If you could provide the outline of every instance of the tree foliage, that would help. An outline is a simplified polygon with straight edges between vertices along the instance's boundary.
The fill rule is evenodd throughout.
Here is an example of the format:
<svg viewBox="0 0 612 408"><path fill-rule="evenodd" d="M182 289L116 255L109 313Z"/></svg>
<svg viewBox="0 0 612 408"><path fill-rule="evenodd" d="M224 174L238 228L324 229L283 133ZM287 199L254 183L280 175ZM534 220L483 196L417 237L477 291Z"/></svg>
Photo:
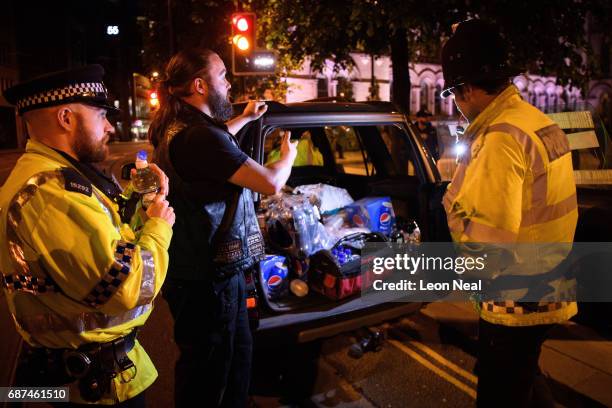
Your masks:
<svg viewBox="0 0 612 408"><path fill-rule="evenodd" d="M451 34L451 24L470 18L480 17L497 24L509 43L511 55L515 63L538 75L556 75L560 84L584 85L592 71L591 51L585 35L585 21L588 10L609 7L606 0L557 0L553 1L481 0L439 0L427 3L410 0L352 0L330 1L290 0L253 0L246 5L257 12L259 19L260 37L265 38L266 46L280 51L282 65L289 69L299 66L308 56L314 69L321 70L327 59L332 60L336 71L354 66L350 52L363 52L377 56L390 53L394 69L394 79L403 81L404 85L399 91L409 95L410 86L407 62L439 62L441 45ZM407 109L407 96L400 105Z"/></svg>
<svg viewBox="0 0 612 408"><path fill-rule="evenodd" d="M582 86L598 71L585 35L586 20L589 10L595 26L603 32L605 41L610 45L610 0L600 0L438 0L430 2L411 0L247 0L171 0L175 50L188 46L201 45L216 50L229 65L230 58L229 33L229 21L232 11L251 10L257 14L259 46L278 50L280 71L285 72L299 68L305 59L309 58L313 69L321 71L328 60L333 61L336 72L356 65L351 56L351 52L361 52L375 56L390 55L393 66L392 98L404 111L408 111L410 82L408 61L440 63L440 47L451 34L452 23L475 17L483 18L497 24L510 45L510 52L515 63L538 75L555 75L560 83ZM144 63L150 69L160 70L170 55L168 24L168 0L150 0L145 3L145 14L152 22L150 27L144 27L145 48ZM237 79L233 81L235 90L245 85L246 90L260 93L265 85L276 89L276 97L283 97L282 81L277 77Z"/></svg>
<svg viewBox="0 0 612 408"><path fill-rule="evenodd" d="M434 16L448 1L437 1L435 5L425 5L421 2L393 0L347 0L333 1L285 0L254 0L249 6L257 12L259 21L259 36L264 39L267 47L276 49L287 58L287 67L300 66L305 57L309 58L314 69L321 70L327 59L332 59L336 71L354 66L350 53L357 51L377 56L390 54L390 40L399 30L405 30L409 48L409 57L421 59L432 54L439 48L440 36L450 29L450 23L454 19L448 19L446 25ZM457 13L447 13L449 17Z"/></svg>
<svg viewBox="0 0 612 408"><path fill-rule="evenodd" d="M260 37L264 38L268 48L277 49L282 57L281 64L288 69L299 67L307 56L310 60L312 69L321 71L327 60L331 60L335 71L355 67L350 53L357 51L377 56L390 54L394 70L393 99L402 110L408 111L410 82L407 61L423 59L437 53L441 38L450 27L451 18L455 17L454 13L444 13L449 23L434 16L448 4L449 0L441 0L428 5L412 0L343 0L339 1L279 0L255 0L249 5L258 12Z"/></svg>
<svg viewBox="0 0 612 408"><path fill-rule="evenodd" d="M215 50L226 62L230 54L229 42L230 16L234 8L233 2L226 0L149 0L144 3L144 13L147 18L147 26L142 27L145 48L144 63L149 70L156 70L160 71L171 56L173 47L175 52L185 48L199 46ZM170 27L168 5L170 5L170 12L172 20L172 31Z"/></svg>
<svg viewBox="0 0 612 408"><path fill-rule="evenodd" d="M145 52L143 56L145 69L149 72L155 71L162 72L172 53L171 48L176 52L182 49L199 46L210 49L218 53L225 62L229 79L232 84L232 94L237 101L255 97L283 100L286 92L286 83L282 81L280 75L249 77L232 77L231 72L230 20L232 13L241 9L240 5L236 1L222 0L149 0L144 3L144 12L147 19L146 25L141 27ZM168 15L168 3L170 3L172 20L172 31Z"/></svg>

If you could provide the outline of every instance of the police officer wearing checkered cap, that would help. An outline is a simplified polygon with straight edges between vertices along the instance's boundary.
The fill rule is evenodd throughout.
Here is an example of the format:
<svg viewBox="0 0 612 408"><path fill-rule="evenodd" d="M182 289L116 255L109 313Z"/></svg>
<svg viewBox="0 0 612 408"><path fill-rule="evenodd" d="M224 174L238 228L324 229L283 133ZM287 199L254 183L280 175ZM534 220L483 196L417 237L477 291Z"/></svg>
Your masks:
<svg viewBox="0 0 612 408"><path fill-rule="evenodd" d="M479 377L477 403L479 407L506 407L555 406L538 365L541 347L548 331L555 325L566 321L577 313L577 305L558 291L553 299L534 294L541 288L550 289L575 286L575 280L554 274L556 268L567 256L574 238L578 214L570 148L566 135L549 117L524 100L510 80L521 71L509 62L508 46L497 27L481 20L469 20L459 24L442 50L442 65L445 83L441 97L453 95L456 106L470 122L462 138L469 148L459 159L459 164L443 200L453 241L461 243L486 243L486 247L510 252L508 259L516 260L490 273L500 277L492 280L499 292L493 297L485 293L478 306L480 312L477 372ZM524 257L516 249L529 248L537 250L538 257ZM503 278L517 277L511 288L502 286Z"/></svg>
<svg viewBox="0 0 612 408"><path fill-rule="evenodd" d="M16 386L69 386L70 403L76 406L87 403L128 406L145 406L144 392L158 376L155 367L136 339L137 329L144 324L152 310L152 303L164 280L168 263L168 249L175 217L165 198L168 188L166 176L158 168L154 168L162 181L162 189L146 211L139 208L128 220L122 207L128 198L114 182L103 175L93 164L104 160L108 153L107 141L114 129L105 116L117 109L109 103L102 79L105 70L99 64L50 74L13 86L3 94L15 106L26 123L29 139L25 150L0 192L0 277L17 330L25 341L16 376Z"/></svg>

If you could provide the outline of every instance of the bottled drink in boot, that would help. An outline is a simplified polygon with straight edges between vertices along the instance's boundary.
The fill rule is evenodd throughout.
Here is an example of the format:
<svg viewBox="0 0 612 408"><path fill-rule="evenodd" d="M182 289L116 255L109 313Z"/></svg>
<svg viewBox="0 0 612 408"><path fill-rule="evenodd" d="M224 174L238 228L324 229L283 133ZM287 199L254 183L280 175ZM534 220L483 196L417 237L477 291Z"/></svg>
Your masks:
<svg viewBox="0 0 612 408"><path fill-rule="evenodd" d="M137 153L135 165L136 165L136 174L132 181L135 191L142 194L143 206L145 209L152 202L160 186L159 180L157 176L150 168L148 164L148 158L146 150L142 150Z"/></svg>

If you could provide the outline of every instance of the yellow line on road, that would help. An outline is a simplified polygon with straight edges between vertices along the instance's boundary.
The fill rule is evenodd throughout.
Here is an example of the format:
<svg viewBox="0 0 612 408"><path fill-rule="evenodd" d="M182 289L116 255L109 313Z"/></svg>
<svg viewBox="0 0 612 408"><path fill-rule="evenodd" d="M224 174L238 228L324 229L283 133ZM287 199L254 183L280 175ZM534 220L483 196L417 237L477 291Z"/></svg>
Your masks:
<svg viewBox="0 0 612 408"><path fill-rule="evenodd" d="M348 397L350 402L354 402L359 401L359 407L374 407L374 405L370 403L368 399L349 382L345 379L337 369L329 362L325 358L320 359L322 365L325 365L328 370L335 373L340 388L346 395L344 396Z"/></svg>
<svg viewBox="0 0 612 408"><path fill-rule="evenodd" d="M411 357L419 363L458 388L474 399L476 399L476 390L465 384L436 366L416 352L397 340L391 339L386 340L400 350Z"/></svg>
<svg viewBox="0 0 612 408"><path fill-rule="evenodd" d="M453 363L426 345L417 341L409 340L408 343L419 349L437 361L441 364L475 384L477 384L478 380L476 376Z"/></svg>

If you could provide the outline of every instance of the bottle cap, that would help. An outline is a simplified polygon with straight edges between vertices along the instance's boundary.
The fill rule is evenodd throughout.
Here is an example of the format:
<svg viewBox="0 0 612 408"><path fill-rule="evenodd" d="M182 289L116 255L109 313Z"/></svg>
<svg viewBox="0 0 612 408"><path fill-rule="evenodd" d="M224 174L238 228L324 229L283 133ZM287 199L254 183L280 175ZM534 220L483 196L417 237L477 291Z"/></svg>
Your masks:
<svg viewBox="0 0 612 408"><path fill-rule="evenodd" d="M137 154L137 160L147 161L148 159L148 154L146 150L139 150Z"/></svg>

